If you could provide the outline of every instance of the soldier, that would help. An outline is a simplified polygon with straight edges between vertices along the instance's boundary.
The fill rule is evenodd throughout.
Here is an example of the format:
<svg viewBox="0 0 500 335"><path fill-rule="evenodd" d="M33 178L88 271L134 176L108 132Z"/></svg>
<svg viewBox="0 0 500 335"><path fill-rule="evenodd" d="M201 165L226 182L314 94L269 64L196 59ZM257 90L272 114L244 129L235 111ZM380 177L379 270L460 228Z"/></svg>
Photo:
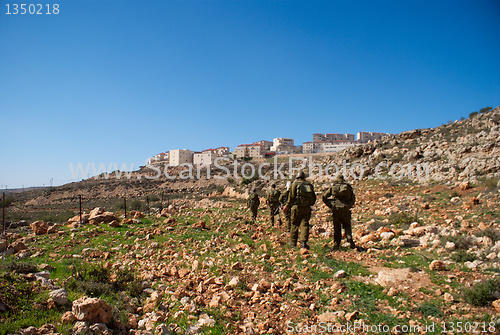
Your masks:
<svg viewBox="0 0 500 335"><path fill-rule="evenodd" d="M260 204L260 200L256 188L253 188L247 200L247 208L251 209L252 217L252 221L255 221L257 217L257 212Z"/></svg>
<svg viewBox="0 0 500 335"><path fill-rule="evenodd" d="M309 236L309 222L311 215L311 206L313 206L316 200L316 195L313 186L310 182L305 180L305 173L301 171L297 176L291 187L288 200L283 210L285 214L291 209L291 221L290 242L290 246L296 247L298 236L303 248L309 249L309 245L307 244ZM299 226L300 228L300 238L299 235Z"/></svg>
<svg viewBox="0 0 500 335"><path fill-rule="evenodd" d="M351 249L357 248L352 238L351 217L351 209L355 203L355 195L352 186L346 182L342 174L339 174L335 179L333 185L323 193L322 200L332 210L332 214L334 227L334 245L332 250L336 250L340 247L342 236L342 227L343 227Z"/></svg>
<svg viewBox="0 0 500 335"><path fill-rule="evenodd" d="M273 227L275 220L274 216L278 214L278 227L281 223L281 219L279 214L280 204L280 191L276 190L276 186L277 185L273 184L271 186L271 190L268 192L267 197L267 203L270 209L270 218L271 224Z"/></svg>
<svg viewBox="0 0 500 335"><path fill-rule="evenodd" d="M291 182L289 180L286 185L286 189L281 195L279 199L280 203L283 208L286 204L288 200L289 194L289 190L291 186ZM285 213L285 218L286 228L288 233L290 232L291 216L291 211L287 211L287 213Z"/></svg>

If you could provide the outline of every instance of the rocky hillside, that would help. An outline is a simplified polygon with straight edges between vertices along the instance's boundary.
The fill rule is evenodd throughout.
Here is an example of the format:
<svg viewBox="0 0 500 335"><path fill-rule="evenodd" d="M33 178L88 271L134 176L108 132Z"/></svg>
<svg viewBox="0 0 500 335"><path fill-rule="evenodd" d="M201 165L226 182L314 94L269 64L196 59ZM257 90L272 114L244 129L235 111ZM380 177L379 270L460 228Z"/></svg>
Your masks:
<svg viewBox="0 0 500 335"><path fill-rule="evenodd" d="M340 156L341 158L359 162L367 166L369 171L373 173L373 168L382 161L386 161L389 167L395 163L429 164L431 181L444 182L454 182L467 180L476 184L479 179L500 178L500 106L493 110L486 113L476 115L471 118L457 121L436 128L426 129L419 129L405 132L386 139L344 151Z"/></svg>
<svg viewBox="0 0 500 335"><path fill-rule="evenodd" d="M297 334L301 333L362 334L500 334L500 192L498 182L498 108L490 112L433 129L416 130L329 156L316 156L314 162L322 166L332 163L362 164L367 172L361 179L351 180L358 200L352 214L354 238L362 250L351 250L345 240L340 250L332 250L333 230L329 209L318 199L311 219L310 250L287 246L289 236L283 226L274 227L269 224L269 211L262 197L257 222L251 222L245 205L246 191L254 186L263 197L273 180L226 180L219 183L189 181L91 180L51 189L30 197L15 199L8 209L22 216L28 210L51 207L55 213L68 210L67 204L74 206L74 192L85 194L87 213L80 219L73 208L60 223L29 220L14 222L0 241L0 250L5 258L0 267L0 334ZM163 209L152 205L149 212L127 211L115 205L122 202L121 196L133 194L139 205L162 191L170 196ZM430 179L388 178L392 165L426 163L432 167ZM319 178L317 165L310 175L318 195L331 183L327 177ZM385 164L378 179L376 165ZM278 189L284 189L286 180L278 180ZM272 166L263 170L267 176L273 175ZM89 199L99 206L91 211Z"/></svg>

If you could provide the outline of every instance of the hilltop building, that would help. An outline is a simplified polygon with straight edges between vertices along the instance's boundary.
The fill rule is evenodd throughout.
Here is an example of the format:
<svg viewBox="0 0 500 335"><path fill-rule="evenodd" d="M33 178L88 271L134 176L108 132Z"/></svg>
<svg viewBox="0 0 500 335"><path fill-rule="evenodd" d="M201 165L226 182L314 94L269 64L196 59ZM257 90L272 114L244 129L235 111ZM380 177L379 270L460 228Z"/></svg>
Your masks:
<svg viewBox="0 0 500 335"><path fill-rule="evenodd" d="M388 136L392 135L388 133L372 132L358 132L357 135L357 141L360 143L366 143L370 141L379 140L387 136Z"/></svg>
<svg viewBox="0 0 500 335"><path fill-rule="evenodd" d="M150 165L156 163L165 162L169 161L169 152L165 152L167 153L160 153L148 159L148 164Z"/></svg>
<svg viewBox="0 0 500 335"><path fill-rule="evenodd" d="M263 145L258 143L254 143L252 144L242 144L235 148L234 153L235 157L240 159L247 158L263 158L266 151Z"/></svg>
<svg viewBox="0 0 500 335"><path fill-rule="evenodd" d="M228 155L229 153L229 147L218 147L220 148L212 149L207 149L201 152L195 153L194 152L193 159L193 164L196 165L210 165L214 163L216 158L219 157L223 157Z"/></svg>
<svg viewBox="0 0 500 335"><path fill-rule="evenodd" d="M313 135L313 142L325 142L346 141L355 141L355 135L353 134L348 134L328 133L324 134L318 133L314 134Z"/></svg>
<svg viewBox="0 0 500 335"><path fill-rule="evenodd" d="M176 150L171 150L169 153L169 165L172 166L178 166L185 163L192 164L193 160L194 152L189 150L183 149L184 150L178 149L174 149Z"/></svg>
<svg viewBox="0 0 500 335"><path fill-rule="evenodd" d="M359 143L356 141L339 140L335 141L307 142L303 143L303 153L311 154L314 153L331 153L341 151L347 148L356 146Z"/></svg>
<svg viewBox="0 0 500 335"><path fill-rule="evenodd" d="M265 151L270 151L270 149L273 144L273 142L265 140L261 140L261 141L254 142L253 144L258 144L262 145Z"/></svg>

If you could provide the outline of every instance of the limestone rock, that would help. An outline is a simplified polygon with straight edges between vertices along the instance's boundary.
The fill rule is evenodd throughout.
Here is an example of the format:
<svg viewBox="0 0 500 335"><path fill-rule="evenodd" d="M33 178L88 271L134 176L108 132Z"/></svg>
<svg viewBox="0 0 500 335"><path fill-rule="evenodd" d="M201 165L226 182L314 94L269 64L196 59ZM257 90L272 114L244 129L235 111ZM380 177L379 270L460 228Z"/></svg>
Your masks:
<svg viewBox="0 0 500 335"><path fill-rule="evenodd" d="M334 274L334 278L345 278L346 276L346 272L344 270L340 270L338 271Z"/></svg>
<svg viewBox="0 0 500 335"><path fill-rule="evenodd" d="M494 307L497 312L500 312L500 299L498 299L492 302L492 306Z"/></svg>
<svg viewBox="0 0 500 335"><path fill-rule="evenodd" d="M93 323L102 323L107 324L111 322L112 318L112 309L103 299L99 298L93 298L83 297L79 299L74 301L72 307L72 311L78 321L87 321Z"/></svg>
<svg viewBox="0 0 500 335"><path fill-rule="evenodd" d="M66 324L70 324L76 321L76 317L74 315L71 311L68 311L64 313L61 318L61 323Z"/></svg>
<svg viewBox="0 0 500 335"><path fill-rule="evenodd" d="M236 276L232 278L228 284L229 286L234 287L238 286L240 282L240 278Z"/></svg>
<svg viewBox="0 0 500 335"><path fill-rule="evenodd" d="M14 241L11 245L11 246L14 250L16 253L23 250L26 250L27 248L23 242L19 241Z"/></svg>
<svg viewBox="0 0 500 335"><path fill-rule="evenodd" d="M431 262L429 266L429 269L433 271L441 271L446 270L446 266L444 262L439 260L435 260Z"/></svg>
<svg viewBox="0 0 500 335"><path fill-rule="evenodd" d="M49 295L54 301L56 304L61 305L65 305L68 300L68 296L67 292L63 289L59 289L50 292Z"/></svg>
<svg viewBox="0 0 500 335"><path fill-rule="evenodd" d="M47 231L49 227L49 225L43 221L36 221L30 224L30 226L35 234L36 235L40 235L47 234Z"/></svg>
<svg viewBox="0 0 500 335"><path fill-rule="evenodd" d="M89 326L86 322L80 321L79 321L75 323L73 327L73 334L78 335L83 335L88 334Z"/></svg>
<svg viewBox="0 0 500 335"><path fill-rule="evenodd" d="M2 252L6 250L9 245L7 241L5 240L0 240L0 252Z"/></svg>

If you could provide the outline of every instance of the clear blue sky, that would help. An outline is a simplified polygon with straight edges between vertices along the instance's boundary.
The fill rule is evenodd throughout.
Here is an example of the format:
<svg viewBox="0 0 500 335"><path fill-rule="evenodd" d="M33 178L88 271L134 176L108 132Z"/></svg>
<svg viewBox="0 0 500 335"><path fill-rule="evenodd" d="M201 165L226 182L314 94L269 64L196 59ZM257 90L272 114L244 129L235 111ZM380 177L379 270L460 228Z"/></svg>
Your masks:
<svg viewBox="0 0 500 335"><path fill-rule="evenodd" d="M0 23L0 185L14 187L49 184L52 177L55 185L73 181L68 163L122 163L143 165L147 157L169 149L184 148L198 150L221 146L235 147L239 144L278 137L293 137L298 144L312 140L312 134L318 132L354 133L361 131L399 132L412 129L433 127L457 119L483 107L500 105L500 2L496 0L378 0L287 1L191 0L51 0L42 3L60 3L60 15L6 15L6 1L2 0Z"/></svg>

